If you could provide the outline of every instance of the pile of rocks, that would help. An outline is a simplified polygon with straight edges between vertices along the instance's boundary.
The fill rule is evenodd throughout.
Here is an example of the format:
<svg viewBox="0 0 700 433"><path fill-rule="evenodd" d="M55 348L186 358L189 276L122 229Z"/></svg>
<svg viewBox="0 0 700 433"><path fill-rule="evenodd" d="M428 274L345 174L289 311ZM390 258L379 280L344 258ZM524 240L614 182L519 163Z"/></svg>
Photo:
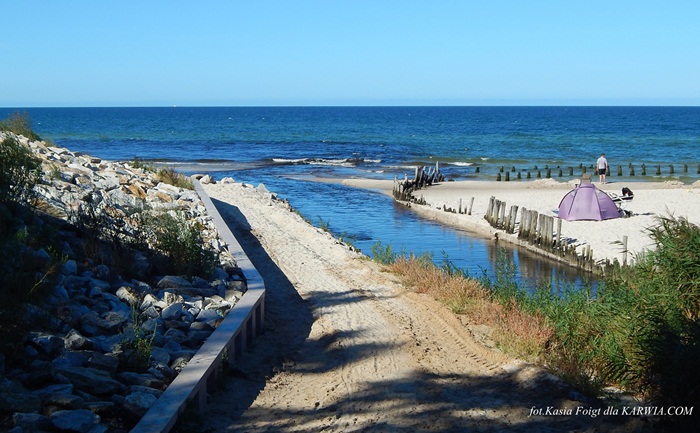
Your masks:
<svg viewBox="0 0 700 433"><path fill-rule="evenodd" d="M44 212L67 223L58 229L62 242L61 253L66 259L54 280L50 295L41 302L27 306L22 327L30 331L18 344L12 357L0 355L0 430L15 432L52 431L90 432L126 431L141 418L246 290L245 278L217 234L211 219L194 191L165 184L148 171L124 163L110 162L17 137L43 161L45 181L36 187ZM220 265L208 279L183 275L150 276L142 279L125 278L113 268L78 251L76 239L80 235L70 223L71 218L79 217L86 195L90 195L100 216L130 225L129 213L136 209L165 212L180 212L200 228L208 247L219 253ZM133 263L135 275L145 275L150 269L145 253ZM49 254L40 249L28 253L37 260L50 260ZM137 227L122 227L124 233Z"/></svg>

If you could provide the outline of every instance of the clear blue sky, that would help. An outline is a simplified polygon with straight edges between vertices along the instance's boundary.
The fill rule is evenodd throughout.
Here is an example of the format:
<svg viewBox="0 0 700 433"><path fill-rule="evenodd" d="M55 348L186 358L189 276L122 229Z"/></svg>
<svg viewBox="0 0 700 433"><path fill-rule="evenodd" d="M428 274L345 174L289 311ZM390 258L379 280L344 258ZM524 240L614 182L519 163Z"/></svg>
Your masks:
<svg viewBox="0 0 700 433"><path fill-rule="evenodd" d="M484 0L441 1L337 0L164 1L150 0L57 0L3 1L0 31L0 107L76 106L265 105L700 105L700 0L645 1L587 0Z"/></svg>

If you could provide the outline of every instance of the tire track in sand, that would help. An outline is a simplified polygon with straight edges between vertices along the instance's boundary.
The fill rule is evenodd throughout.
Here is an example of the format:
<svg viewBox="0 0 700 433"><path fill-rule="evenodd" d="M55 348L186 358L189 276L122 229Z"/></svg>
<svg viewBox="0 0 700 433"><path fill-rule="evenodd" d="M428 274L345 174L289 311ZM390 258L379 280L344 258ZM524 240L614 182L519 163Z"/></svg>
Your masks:
<svg viewBox="0 0 700 433"><path fill-rule="evenodd" d="M571 390L540 370L515 361L476 342L459 320L440 304L425 296L408 292L376 264L340 245L333 237L311 226L268 193L238 184L204 185L247 252L264 278L267 286L267 328L221 391L211 396L202 427L217 431L274 432L329 431L345 432L364 431L433 432L456 431L583 431L605 427L606 431L625 431L625 425L580 417L529 417L530 407L574 407L588 403L571 399Z"/></svg>

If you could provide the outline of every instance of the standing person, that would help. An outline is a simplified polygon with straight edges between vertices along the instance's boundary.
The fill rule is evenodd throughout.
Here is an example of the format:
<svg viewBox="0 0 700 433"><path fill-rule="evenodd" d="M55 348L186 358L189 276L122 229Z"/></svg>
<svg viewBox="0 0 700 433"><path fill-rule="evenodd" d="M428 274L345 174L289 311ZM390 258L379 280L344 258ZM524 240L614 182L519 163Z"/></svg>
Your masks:
<svg viewBox="0 0 700 433"><path fill-rule="evenodd" d="M599 176L599 180L601 184L605 184L606 182L606 173L608 169L608 162L606 158L604 153L601 153L601 155L598 159L596 163L596 168Z"/></svg>

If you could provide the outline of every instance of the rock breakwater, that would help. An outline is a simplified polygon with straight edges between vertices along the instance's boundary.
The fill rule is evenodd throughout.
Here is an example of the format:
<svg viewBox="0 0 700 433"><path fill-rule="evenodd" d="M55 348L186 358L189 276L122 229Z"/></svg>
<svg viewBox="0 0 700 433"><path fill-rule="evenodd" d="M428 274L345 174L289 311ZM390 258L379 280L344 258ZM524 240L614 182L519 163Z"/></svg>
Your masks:
<svg viewBox="0 0 700 433"><path fill-rule="evenodd" d="M44 175L36 190L33 206L36 211L33 226L52 227L52 238L59 251L48 251L41 247L23 245L19 254L31 259L37 269L44 269L50 285L44 297L24 305L15 340L5 346L0 358L0 430L19 432L41 431L110 432L128 431L150 407L246 290L246 280L222 241L195 191L163 183L153 171L127 163L112 162L20 137L15 137L40 159ZM163 221L169 218L180 222L178 227L196 228L202 243L197 247L216 259L207 275L192 275L183 263L181 273L166 252L156 253L154 231L145 230L146 221ZM91 231L103 230L99 236Z"/></svg>

